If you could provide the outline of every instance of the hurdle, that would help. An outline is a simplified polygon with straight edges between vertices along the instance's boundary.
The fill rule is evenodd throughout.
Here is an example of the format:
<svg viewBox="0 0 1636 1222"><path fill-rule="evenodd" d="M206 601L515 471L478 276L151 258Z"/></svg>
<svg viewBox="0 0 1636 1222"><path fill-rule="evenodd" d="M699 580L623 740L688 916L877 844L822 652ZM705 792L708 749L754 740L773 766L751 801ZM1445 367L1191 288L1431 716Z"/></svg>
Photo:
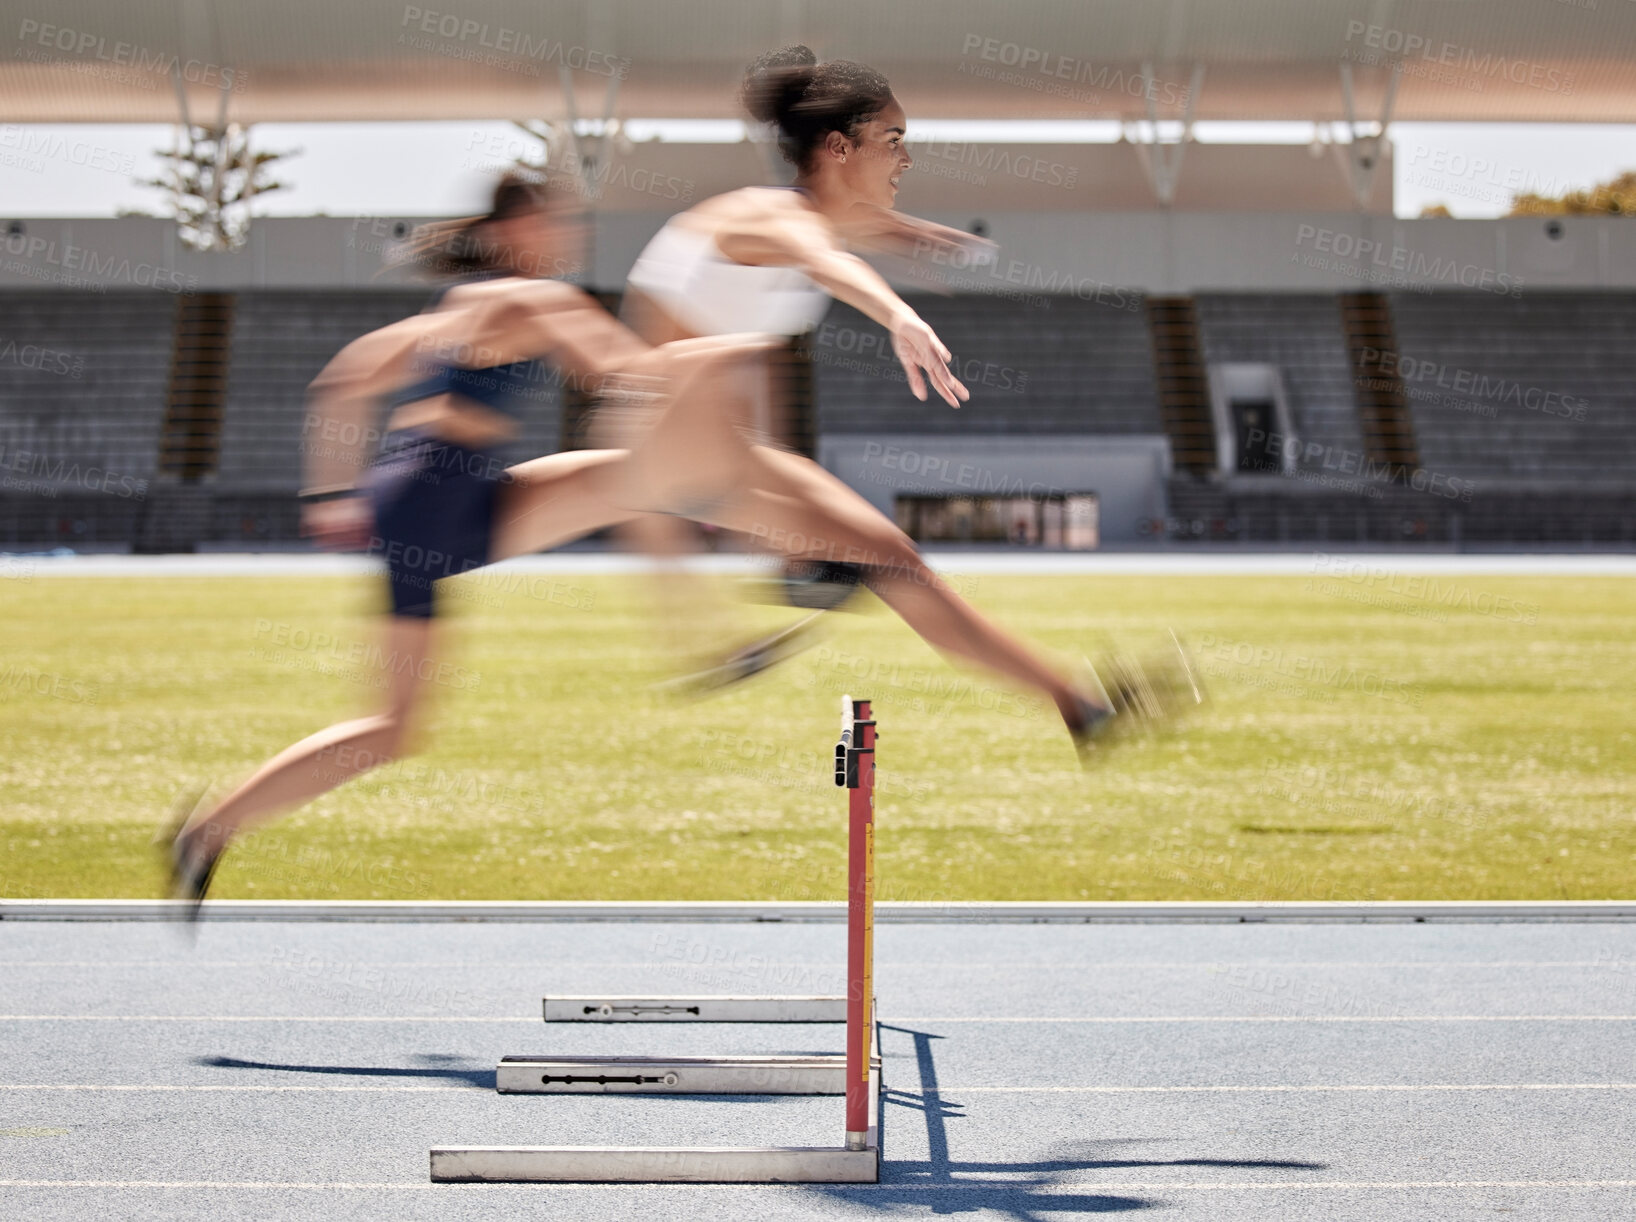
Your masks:
<svg viewBox="0 0 1636 1222"><path fill-rule="evenodd" d="M834 754L836 784L848 790L848 990L845 998L748 997L563 997L542 999L546 1022L827 1022L844 1006L845 1051L837 1056L730 1056L710 1057L504 1056L498 1067L495 1087L503 1094L605 1093L845 1095L845 1136L840 1146L782 1147L590 1147L586 1146L442 1147L430 1151L432 1182L605 1182L874 1183L879 1177L879 1063L873 1008L874 785L876 728L870 702L843 696L841 733Z"/></svg>

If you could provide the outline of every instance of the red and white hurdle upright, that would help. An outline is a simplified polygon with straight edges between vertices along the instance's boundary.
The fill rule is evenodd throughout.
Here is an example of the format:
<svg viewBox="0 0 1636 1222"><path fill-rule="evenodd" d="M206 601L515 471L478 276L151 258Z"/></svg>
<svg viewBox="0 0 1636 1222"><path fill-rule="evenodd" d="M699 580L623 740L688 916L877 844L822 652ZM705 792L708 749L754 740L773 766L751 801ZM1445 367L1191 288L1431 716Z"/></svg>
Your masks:
<svg viewBox="0 0 1636 1222"><path fill-rule="evenodd" d="M841 736L835 748L835 780L848 791L848 987L846 997L701 997L593 996L545 998L543 1008L546 1022L846 1022L845 1054L833 1056L726 1056L708 1057L506 1056L497 1070L497 1090L507 1094L581 1093L740 1094L845 1095L845 1141L838 1147L445 1147L431 1150L431 1179L435 1182L704 1182L873 1183L879 1179L879 1065L873 1009L874 785L876 728L869 701L843 697Z"/></svg>

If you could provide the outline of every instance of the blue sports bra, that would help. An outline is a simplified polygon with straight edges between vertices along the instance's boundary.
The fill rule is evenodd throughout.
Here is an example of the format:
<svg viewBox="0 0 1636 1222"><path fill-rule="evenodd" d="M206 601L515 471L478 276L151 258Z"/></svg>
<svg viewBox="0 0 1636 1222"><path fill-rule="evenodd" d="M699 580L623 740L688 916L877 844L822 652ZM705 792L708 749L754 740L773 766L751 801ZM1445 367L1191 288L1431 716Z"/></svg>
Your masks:
<svg viewBox="0 0 1636 1222"><path fill-rule="evenodd" d="M519 420L531 394L548 383L547 367L537 360L524 361L478 369L470 369L438 364L427 376L403 389L393 397L393 405L398 406L448 393L456 394L515 419Z"/></svg>

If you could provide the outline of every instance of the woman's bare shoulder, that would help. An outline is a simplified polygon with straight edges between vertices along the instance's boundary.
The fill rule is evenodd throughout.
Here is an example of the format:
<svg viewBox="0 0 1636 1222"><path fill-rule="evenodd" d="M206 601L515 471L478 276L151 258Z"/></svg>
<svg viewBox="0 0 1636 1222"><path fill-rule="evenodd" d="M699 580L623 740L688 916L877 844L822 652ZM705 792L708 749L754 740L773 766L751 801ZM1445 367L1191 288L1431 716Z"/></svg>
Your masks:
<svg viewBox="0 0 1636 1222"><path fill-rule="evenodd" d="M787 218L814 215L804 202L799 192L785 188L755 186L741 188L707 199L675 218L685 224L691 221L703 226L730 223L742 225L772 222Z"/></svg>
<svg viewBox="0 0 1636 1222"><path fill-rule="evenodd" d="M583 290L571 284L558 280L517 276L510 276L457 285L447 291L438 306L442 310L460 309L481 302L491 302L501 298L522 300L539 309L555 309L574 308L592 301Z"/></svg>

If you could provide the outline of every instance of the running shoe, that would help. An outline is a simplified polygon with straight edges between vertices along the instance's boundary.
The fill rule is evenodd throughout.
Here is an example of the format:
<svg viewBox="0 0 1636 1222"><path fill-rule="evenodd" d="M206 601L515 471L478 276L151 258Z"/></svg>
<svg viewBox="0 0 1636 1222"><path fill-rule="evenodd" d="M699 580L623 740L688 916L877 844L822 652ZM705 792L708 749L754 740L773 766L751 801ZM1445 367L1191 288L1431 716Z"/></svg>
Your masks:
<svg viewBox="0 0 1636 1222"><path fill-rule="evenodd" d="M1166 727L1205 702L1204 692L1189 654L1174 631L1167 631L1165 645L1145 655L1121 648L1101 654L1095 664L1086 661L1074 678L1074 687L1084 694L1081 726L1069 728L1082 761L1091 762L1097 743L1141 732L1153 732Z"/></svg>
<svg viewBox="0 0 1636 1222"><path fill-rule="evenodd" d="M204 795L202 790L178 803L177 815L167 832L163 833L160 842L169 872L171 897L186 904L185 915L189 921L196 922L217 866L226 847L228 838L218 835L214 830L188 831L188 825ZM208 845L204 854L195 853L189 842L198 835L205 835L215 842Z"/></svg>
<svg viewBox="0 0 1636 1222"><path fill-rule="evenodd" d="M786 562L779 576L769 579L747 579L741 586L746 598L756 602L785 605L812 611L831 611L840 609L854 598L866 584L867 569L862 565L821 560L792 560Z"/></svg>
<svg viewBox="0 0 1636 1222"><path fill-rule="evenodd" d="M744 681L802 652L815 641L817 624L825 612L815 610L792 625L768 636L753 641L734 651L718 662L659 685L661 689L682 694L705 695Z"/></svg>

